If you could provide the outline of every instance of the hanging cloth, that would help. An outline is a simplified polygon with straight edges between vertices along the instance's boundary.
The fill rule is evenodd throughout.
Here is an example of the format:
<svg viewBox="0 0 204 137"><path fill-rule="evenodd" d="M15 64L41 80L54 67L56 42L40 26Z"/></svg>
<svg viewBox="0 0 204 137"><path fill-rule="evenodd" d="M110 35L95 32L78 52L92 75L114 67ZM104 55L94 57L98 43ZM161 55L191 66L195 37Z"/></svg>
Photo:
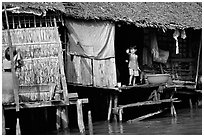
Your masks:
<svg viewBox="0 0 204 137"><path fill-rule="evenodd" d="M181 38L184 39L187 37L184 29L181 31Z"/></svg>
<svg viewBox="0 0 204 137"><path fill-rule="evenodd" d="M176 29L174 32L173 37L176 41L176 54L179 54L179 47L178 42L178 38L180 34L178 30Z"/></svg>
<svg viewBox="0 0 204 137"><path fill-rule="evenodd" d="M69 53L74 55L83 56L88 58L101 59L105 59L115 57L114 46L114 42L115 28L114 24L111 23L107 21L95 22L91 22L70 20L66 20L65 26L66 25L69 31L69 40L70 44L68 45Z"/></svg>
<svg viewBox="0 0 204 137"><path fill-rule="evenodd" d="M157 38L155 33L152 33L151 36L151 52L153 56L153 61L162 63L166 63L168 59L169 55L169 51L165 51L158 48Z"/></svg>

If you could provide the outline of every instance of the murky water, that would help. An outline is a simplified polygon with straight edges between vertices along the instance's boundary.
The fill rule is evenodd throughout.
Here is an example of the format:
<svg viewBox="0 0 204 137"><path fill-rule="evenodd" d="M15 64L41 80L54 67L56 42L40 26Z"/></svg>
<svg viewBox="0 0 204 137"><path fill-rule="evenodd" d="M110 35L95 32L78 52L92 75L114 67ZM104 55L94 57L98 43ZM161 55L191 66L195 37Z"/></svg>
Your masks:
<svg viewBox="0 0 204 137"><path fill-rule="evenodd" d="M181 109L177 110L177 118L175 118L171 117L169 113L163 115L159 117L146 120L135 123L130 123L130 124L126 122L121 123L111 122L113 123L103 122L94 122L93 125L93 134L96 135L201 135L202 133L202 109L200 108L198 109L191 109L193 110L187 109ZM64 132L56 133L59 134L79 134L78 129ZM89 134L87 128L86 130L86 134Z"/></svg>

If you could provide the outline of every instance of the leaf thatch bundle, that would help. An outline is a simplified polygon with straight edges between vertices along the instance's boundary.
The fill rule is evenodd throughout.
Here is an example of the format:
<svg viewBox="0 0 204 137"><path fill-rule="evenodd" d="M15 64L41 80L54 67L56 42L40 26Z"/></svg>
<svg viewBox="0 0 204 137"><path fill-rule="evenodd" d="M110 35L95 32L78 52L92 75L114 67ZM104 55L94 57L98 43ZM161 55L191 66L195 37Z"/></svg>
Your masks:
<svg viewBox="0 0 204 137"><path fill-rule="evenodd" d="M19 7L11 12L16 13L30 13L41 16L45 16L47 12L47 11L51 10L49 11L59 12L57 11L62 12L66 11L65 10L64 5L62 3L58 2L3 2L2 5L4 5L5 4L7 8Z"/></svg>
<svg viewBox="0 0 204 137"><path fill-rule="evenodd" d="M114 21L123 21L129 23L134 23L138 27L159 27L173 29L176 27L179 28L191 28L198 29L202 28L202 3L190 2L69 2L64 4L66 11L66 15L71 16L76 18L89 19L111 20Z"/></svg>
<svg viewBox="0 0 204 137"><path fill-rule="evenodd" d="M43 15L45 16L47 11L52 11L64 14L69 17L73 17L79 19L83 19L90 20L88 19L101 20L108 20L116 22L121 21L127 23L132 23L139 27L149 27L169 29L173 29L178 28L182 29L186 28L201 29L202 27L202 2L62 2L64 3L58 2L6 2L7 7L18 7L20 8L12 11L14 13L32 13L39 16Z"/></svg>

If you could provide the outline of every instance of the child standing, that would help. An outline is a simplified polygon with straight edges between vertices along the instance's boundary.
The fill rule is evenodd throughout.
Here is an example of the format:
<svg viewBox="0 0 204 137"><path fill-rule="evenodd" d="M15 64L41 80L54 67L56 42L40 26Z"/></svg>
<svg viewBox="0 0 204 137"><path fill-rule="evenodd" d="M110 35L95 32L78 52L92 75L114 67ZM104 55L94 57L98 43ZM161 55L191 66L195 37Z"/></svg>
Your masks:
<svg viewBox="0 0 204 137"><path fill-rule="evenodd" d="M136 79L137 76L138 78L140 69L138 63L138 57L135 53L137 50L135 45L134 47L130 47L132 48L126 50L126 53L129 54L129 62L128 66L129 70L129 76L130 74L129 79L129 85L133 85L135 85ZM133 84L132 84L132 80L133 80Z"/></svg>

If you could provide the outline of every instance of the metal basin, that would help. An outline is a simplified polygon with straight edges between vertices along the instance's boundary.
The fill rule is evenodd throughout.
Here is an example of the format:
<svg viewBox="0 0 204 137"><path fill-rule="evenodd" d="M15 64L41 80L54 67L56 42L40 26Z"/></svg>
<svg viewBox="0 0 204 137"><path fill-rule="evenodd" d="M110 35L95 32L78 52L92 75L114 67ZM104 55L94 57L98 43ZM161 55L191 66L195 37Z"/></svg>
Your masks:
<svg viewBox="0 0 204 137"><path fill-rule="evenodd" d="M170 75L168 74L150 74L146 75L147 77L147 81L151 84L156 84L167 83L168 80Z"/></svg>

